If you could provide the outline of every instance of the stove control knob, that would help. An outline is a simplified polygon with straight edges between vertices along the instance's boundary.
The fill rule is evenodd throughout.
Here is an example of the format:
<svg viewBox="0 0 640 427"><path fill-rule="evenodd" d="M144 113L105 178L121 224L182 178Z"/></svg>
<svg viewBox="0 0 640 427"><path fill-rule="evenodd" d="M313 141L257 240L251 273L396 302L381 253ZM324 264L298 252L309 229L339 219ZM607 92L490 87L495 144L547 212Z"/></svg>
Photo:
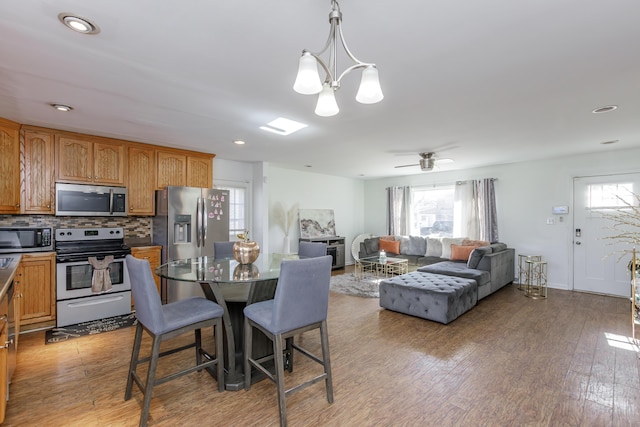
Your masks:
<svg viewBox="0 0 640 427"><path fill-rule="evenodd" d="M72 235L72 232L68 231L70 232L67 232L67 235L70 236Z"/></svg>

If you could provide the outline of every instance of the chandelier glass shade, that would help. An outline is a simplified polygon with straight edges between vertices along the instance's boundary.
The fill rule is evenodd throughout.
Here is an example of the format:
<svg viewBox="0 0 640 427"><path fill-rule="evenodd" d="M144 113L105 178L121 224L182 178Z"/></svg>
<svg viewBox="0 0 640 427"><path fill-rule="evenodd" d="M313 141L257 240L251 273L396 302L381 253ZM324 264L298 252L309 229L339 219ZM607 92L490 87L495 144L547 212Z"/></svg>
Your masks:
<svg viewBox="0 0 640 427"><path fill-rule="evenodd" d="M377 103L384 98L379 80L378 71L375 64L362 62L355 57L350 51L343 36L341 27L342 15L337 0L331 0L332 9L329 15L329 19L331 26L329 36L325 46L320 52L315 53L305 49L299 61L298 73L293 87L295 91L301 94L310 95L318 94L318 100L315 111L318 116L334 116L340 111L335 98L335 91L340 88L340 82L345 75L356 69L362 69L362 75L360 85L355 99L361 103L368 104ZM338 75L337 62L337 51L338 43L342 46L347 55L354 63ZM328 63L319 56L328 51L329 53ZM325 80L321 80L319 72L319 65L325 73Z"/></svg>

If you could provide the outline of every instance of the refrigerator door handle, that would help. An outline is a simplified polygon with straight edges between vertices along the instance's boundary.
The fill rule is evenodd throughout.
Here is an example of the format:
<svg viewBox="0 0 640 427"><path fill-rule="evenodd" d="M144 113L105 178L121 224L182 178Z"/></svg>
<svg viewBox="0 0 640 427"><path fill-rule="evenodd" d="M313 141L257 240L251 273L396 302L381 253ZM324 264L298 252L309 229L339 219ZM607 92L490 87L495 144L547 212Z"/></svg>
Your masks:
<svg viewBox="0 0 640 427"><path fill-rule="evenodd" d="M208 227L207 214L206 203L207 199L206 198L202 198L202 244L203 248L206 247L206 243Z"/></svg>
<svg viewBox="0 0 640 427"><path fill-rule="evenodd" d="M199 247L203 246L202 241L202 207L201 198L198 197L197 200L196 224L196 233L197 247Z"/></svg>

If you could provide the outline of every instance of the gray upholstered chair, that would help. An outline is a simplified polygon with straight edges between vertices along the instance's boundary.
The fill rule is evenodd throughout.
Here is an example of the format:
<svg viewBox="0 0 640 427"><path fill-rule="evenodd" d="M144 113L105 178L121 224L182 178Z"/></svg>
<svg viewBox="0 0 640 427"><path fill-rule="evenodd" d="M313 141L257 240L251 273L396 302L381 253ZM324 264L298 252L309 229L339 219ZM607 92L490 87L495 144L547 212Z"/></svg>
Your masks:
<svg viewBox="0 0 640 427"><path fill-rule="evenodd" d="M244 310L245 319L244 328L244 359L245 389L249 390L251 383L251 370L253 366L276 383L281 426L287 426L285 396L321 380L325 381L327 399L329 403L333 403L333 391L327 327L327 317L332 257L326 256L295 260L283 260L274 299L248 305ZM322 359L293 342L292 349L298 351L323 366L323 373L285 391L284 366L285 352L283 346L283 341L298 334L319 328L322 351ZM273 342L273 355L254 360L252 353L252 334L255 327ZM274 359L275 374L270 372L263 363Z"/></svg>
<svg viewBox="0 0 640 427"><path fill-rule="evenodd" d="M195 297L162 305L148 261L127 255L126 259L136 310L137 324L125 394L125 401L131 398L133 382L137 384L144 396L140 426L146 426L153 387L186 374L212 366L217 364L217 375L218 391L224 391L224 385L222 307L210 300L200 297ZM156 380L156 369L160 357L188 349L195 347L196 365ZM213 326L215 330L216 355L212 359L203 361L201 350L201 328ZM195 342L160 353L160 343L190 331L195 331ZM143 329L151 336L153 340L150 357L139 358ZM138 364L149 362L146 381L144 383L136 371Z"/></svg>
<svg viewBox="0 0 640 427"><path fill-rule="evenodd" d="M214 241L214 256L216 259L225 258L233 258L233 247L235 242L219 241Z"/></svg>
<svg viewBox="0 0 640 427"><path fill-rule="evenodd" d="M299 258L308 258L319 257L327 255L327 244L320 242L312 242L300 241L299 246L298 252Z"/></svg>

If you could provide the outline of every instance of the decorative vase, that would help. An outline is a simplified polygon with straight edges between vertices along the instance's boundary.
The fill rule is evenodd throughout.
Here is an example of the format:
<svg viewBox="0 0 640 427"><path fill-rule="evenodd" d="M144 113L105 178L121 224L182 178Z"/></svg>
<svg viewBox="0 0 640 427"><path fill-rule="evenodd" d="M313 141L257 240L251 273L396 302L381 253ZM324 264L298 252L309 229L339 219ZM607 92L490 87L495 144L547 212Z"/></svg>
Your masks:
<svg viewBox="0 0 640 427"><path fill-rule="evenodd" d="M285 254L289 254L290 252L290 240L287 235L284 239L284 246L283 251Z"/></svg>
<svg viewBox="0 0 640 427"><path fill-rule="evenodd" d="M258 244L254 241L245 240L247 241L238 241L234 243L233 248L233 255L236 260L242 265L251 264L256 261L260 253L260 249Z"/></svg>

